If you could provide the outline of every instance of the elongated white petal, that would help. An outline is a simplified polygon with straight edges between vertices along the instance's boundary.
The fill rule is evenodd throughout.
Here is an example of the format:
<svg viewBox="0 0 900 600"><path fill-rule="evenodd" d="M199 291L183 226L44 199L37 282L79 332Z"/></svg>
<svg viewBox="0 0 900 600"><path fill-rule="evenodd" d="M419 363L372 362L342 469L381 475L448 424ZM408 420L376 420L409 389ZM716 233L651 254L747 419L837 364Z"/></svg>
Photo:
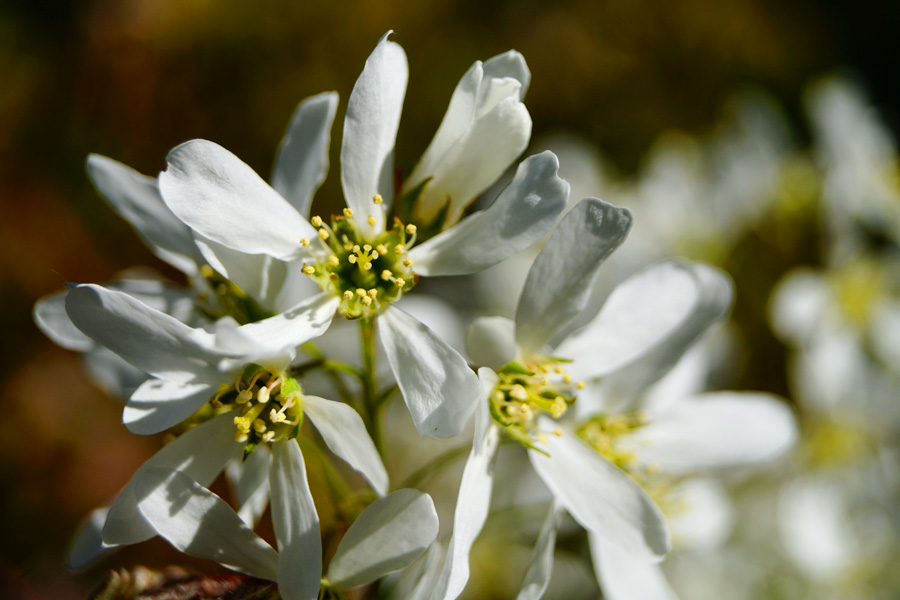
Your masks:
<svg viewBox="0 0 900 600"><path fill-rule="evenodd" d="M703 264L680 261L668 261L651 266L628 279L615 289L597 316L584 329L569 337L557 348L557 353L577 359L567 368L574 378L608 377L603 383L624 397L652 383L668 371L707 328L724 315L731 303L733 290L729 277L723 272Z"/></svg>
<svg viewBox="0 0 900 600"><path fill-rule="evenodd" d="M116 354L100 345L83 355L85 369L91 380L105 392L118 401L125 402L138 387L150 377L145 372L129 364Z"/></svg>
<svg viewBox="0 0 900 600"><path fill-rule="evenodd" d="M438 517L430 496L416 490L402 489L391 493L368 506L346 532L329 567L326 577L330 582L343 589L353 588L373 581L386 574L406 567L425 552L438 534Z"/></svg>
<svg viewBox="0 0 900 600"><path fill-rule="evenodd" d="M589 532L589 539L595 574L603 591L604 597L609 600L678 600L658 564L648 561L643 557L635 556L608 542L601 533Z"/></svg>
<svg viewBox="0 0 900 600"><path fill-rule="evenodd" d="M634 480L570 432L564 430L561 436L549 435L542 447L550 456L530 449L528 455L535 470L557 499L582 526L621 548L651 561L665 555L670 549L669 532L663 516L656 505ZM551 429L553 421L542 419L542 429Z"/></svg>
<svg viewBox="0 0 900 600"><path fill-rule="evenodd" d="M211 336L200 330L194 330L168 315L148 307L125 293L108 290L95 284L71 286L66 299L66 309L71 320L79 329L97 342L108 348L136 367L152 375L175 382L217 382L219 375L213 366L219 357L211 351Z"/></svg>
<svg viewBox="0 0 900 600"><path fill-rule="evenodd" d="M303 396L303 412L313 423L328 447L338 456L344 460L365 477L380 496L386 494L389 485L387 472L359 414L347 404L313 396Z"/></svg>
<svg viewBox="0 0 900 600"><path fill-rule="evenodd" d="M288 264L267 254L248 254L222 245L195 232L195 239L197 246L210 266L230 280L253 299L266 309L275 311L276 300L284 285L288 275Z"/></svg>
<svg viewBox="0 0 900 600"><path fill-rule="evenodd" d="M230 483L238 509L238 515L245 524L252 529L257 523L268 505L269 495L269 485L268 476L271 463L271 453L267 445L263 444L257 447L247 459L242 461L232 461L228 463L225 472Z"/></svg>
<svg viewBox="0 0 900 600"><path fill-rule="evenodd" d="M157 379L151 379L144 382L130 397L123 412L123 422L131 432L140 435L149 435L163 431L185 420L193 414L215 394L216 387L206 383L195 384L191 383L181 383Z"/></svg>
<svg viewBox="0 0 900 600"><path fill-rule="evenodd" d="M483 270L528 247L546 234L567 204L569 184L557 176L559 164L555 155L547 151L527 159L520 164L513 180L500 194L494 203L484 211L471 215L455 226L411 250L409 255L415 262L415 272L425 276L461 275Z"/></svg>
<svg viewBox="0 0 900 600"><path fill-rule="evenodd" d="M656 464L666 472L682 473L698 470L749 464L774 458L786 451L796 440L797 433L795 420L786 403L774 396L762 393L717 392L700 395L680 401L661 414L654 415L655 420L636 431L628 440L638 451L641 460L649 464Z"/></svg>
<svg viewBox="0 0 900 600"><path fill-rule="evenodd" d="M632 218L629 211L594 198L588 198L578 203L561 221L534 262L528 274L516 311L516 338L523 355L528 356L538 353L585 307L600 265L624 240L631 226Z"/></svg>
<svg viewBox="0 0 900 600"><path fill-rule="evenodd" d="M103 543L107 545L121 545L132 544L147 540L155 535L155 530L138 514L137 505L141 498L135 488L135 482L141 473L151 468L164 467L180 471L201 485L209 485L218 475L228 461L240 455L241 445L233 441L233 416L225 414L218 417L185 433L166 445L139 468L112 505L102 532Z"/></svg>
<svg viewBox="0 0 900 600"><path fill-rule="evenodd" d="M483 67L485 79L512 79L518 82L518 99L523 100L530 83L531 75L523 56L515 50L511 50L495 56L485 61ZM482 111L489 107L482 108ZM486 103L481 103L483 107Z"/></svg>
<svg viewBox="0 0 900 600"><path fill-rule="evenodd" d="M66 312L65 301L67 290L41 297L36 303L33 310L33 318L35 323L47 337L60 346L69 350L80 352L84 352L94 347L94 342L74 325Z"/></svg>
<svg viewBox="0 0 900 600"><path fill-rule="evenodd" d="M250 337L258 344L273 349L294 348L324 333L330 325L340 301L335 295L323 292L304 300L295 306L273 317L254 323L243 325L239 329L242 334Z"/></svg>
<svg viewBox="0 0 900 600"><path fill-rule="evenodd" d="M90 154L87 161L87 172L98 191L116 212L129 222L157 256L188 275L195 275L198 264L202 264L202 258L193 242L190 229L175 216L162 200L156 179L143 175L121 163L100 155Z"/></svg>
<svg viewBox="0 0 900 600"><path fill-rule="evenodd" d="M313 500L308 486L303 457L295 440L285 440L272 445L273 458L270 470L271 500L271 511L279 552L278 577L279 590L284 600L313 600L317 598L320 585L322 562L322 552L318 518Z"/></svg>
<svg viewBox="0 0 900 600"><path fill-rule="evenodd" d="M406 600L428 600L440 574L443 562L443 549L440 543L435 541L419 559L401 573L396 587L392 591L394 597Z"/></svg>
<svg viewBox="0 0 900 600"><path fill-rule="evenodd" d="M66 550L66 568L73 570L81 570L89 568L113 552L116 548L104 546L102 539L101 532L109 511L109 507L103 507L91 511L88 515L79 525Z"/></svg>
<svg viewBox="0 0 900 600"><path fill-rule="evenodd" d="M522 588L516 600L538 600L543 597L551 578L556 536L564 510L558 502L553 501L540 531L531 562L525 576Z"/></svg>
<svg viewBox="0 0 900 600"><path fill-rule="evenodd" d="M273 548L251 530L223 500L179 471L166 468L150 468L135 476L135 491L140 499L137 505L141 515L157 533L180 551L190 555L215 561L231 569L256 577L273 580L277 577L279 555Z"/></svg>
<svg viewBox="0 0 900 600"><path fill-rule="evenodd" d="M384 211L389 212L393 196L393 158L395 141L408 79L408 68L405 53L399 45L388 40L389 31L380 41L370 56L350 95L344 123L341 157L341 181L347 204L354 212L359 223L365 223L370 216L377 220L372 232L376 234L384 230ZM385 203L381 206L375 205L372 200L375 194L381 194Z"/></svg>
<svg viewBox="0 0 900 600"><path fill-rule="evenodd" d="M472 545L483 527L489 509L494 473L494 465L499 438L499 429L495 426L491 425L486 428L483 444L474 444L464 470L455 511L452 535L441 575L431 596L432 600L452 600L458 597L464 589L469 578L469 556ZM485 406L481 413L486 412L486 401ZM483 416L478 418L490 418Z"/></svg>
<svg viewBox="0 0 900 600"><path fill-rule="evenodd" d="M305 99L299 104L292 117L286 133L280 144L271 180L273 188L283 197L291 203L301 216L308 217L314 194L325 179L329 168L329 159L330 133L338 102L338 94L334 92L326 92Z"/></svg>
<svg viewBox="0 0 900 600"><path fill-rule="evenodd" d="M734 510L730 499L723 485L717 480L700 477L691 477L680 483L672 490L672 499L680 509L668 517L673 540L673 544L676 548L697 551L712 551L724 544L731 533L734 520Z"/></svg>
<svg viewBox="0 0 900 600"><path fill-rule="evenodd" d="M417 429L420 435L441 438L452 437L459 434L468 419L479 396L479 386L477 377L458 353L434 334L430 329L400 309L390 306L378 319L380 337L392 370Z"/></svg>
<svg viewBox="0 0 900 600"><path fill-rule="evenodd" d="M204 140L192 140L175 147L167 157L168 167L159 177L160 190L167 205L184 223L203 236L230 248L251 254L267 254L283 260L291 260L301 255L300 238L314 238L316 233L313 227L285 200L241 160L217 144Z"/></svg>
<svg viewBox="0 0 900 600"><path fill-rule="evenodd" d="M474 320L467 330L466 335L466 349L469 356L474 363L495 370L516 358L515 331L515 325L513 321L504 317L482 317Z"/></svg>

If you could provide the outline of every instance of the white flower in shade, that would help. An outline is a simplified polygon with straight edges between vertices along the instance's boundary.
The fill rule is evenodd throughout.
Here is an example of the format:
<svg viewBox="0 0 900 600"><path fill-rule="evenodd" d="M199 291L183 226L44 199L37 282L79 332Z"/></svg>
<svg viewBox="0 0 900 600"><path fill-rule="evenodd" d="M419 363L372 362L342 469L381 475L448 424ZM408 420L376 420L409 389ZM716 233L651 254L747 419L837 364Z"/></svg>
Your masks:
<svg viewBox="0 0 900 600"><path fill-rule="evenodd" d="M468 579L468 552L487 515L494 469L493 460L501 431L526 446L534 469L555 497L535 551L535 559L527 574L521 598L539 598L548 583L556 526L563 508L605 546L652 567L670 548L669 533L663 514L640 484L630 461L638 450L647 462L675 472L707 463L712 466L767 456L793 437L793 423L786 408L770 398L699 398L661 409L658 415L646 415L628 401L667 372L710 324L723 316L731 301L731 284L723 274L707 266L676 261L654 265L621 284L610 296L598 315L583 329L557 343L560 333L584 307L600 264L624 240L630 225L629 211L590 198L580 203L561 221L530 270L517 307L515 322L499 318L478 319L468 333L468 347L474 362L488 366L479 370L486 400L477 413L476 440L463 475L448 556L434 598L456 598ZM610 411L574 427L552 420L563 416L578 396L591 393L609 399ZM726 437L751 426L734 440Z"/></svg>
<svg viewBox="0 0 900 600"><path fill-rule="evenodd" d="M290 369L296 347L322 333L332 319L337 300L324 293L307 300L290 311L243 327L228 319L218 320L214 333L194 329L124 293L92 285L78 285L70 290L65 304L72 322L86 335L151 376L128 400L122 418L128 428L137 434L151 434L169 429L190 418L193 426L146 461L110 507L98 536L105 548L144 541L154 535L154 530L137 512L136 482L145 470L162 467L177 469L202 485L209 485L232 459L245 458L232 477L243 520L253 524L265 508L270 486L268 472L303 469L297 463L296 439L303 419L309 417L330 450L360 472L380 495L387 491L387 474L358 414L346 404L303 394ZM90 560L91 532L98 533L95 526L74 543L73 551L85 554L70 557L77 565Z"/></svg>
<svg viewBox="0 0 900 600"><path fill-rule="evenodd" d="M420 435L442 437L456 435L470 415L479 383L463 358L430 330L391 303L410 290L420 276L458 275L479 271L532 244L550 228L567 200L568 185L557 177L558 161L547 152L521 162L513 179L488 209L471 215L442 233L440 223L423 223L421 233L415 223L389 220L394 188L393 150L407 79L407 62L402 48L384 37L370 56L349 98L341 152L341 179L348 208L328 223L316 215L307 220L309 203L288 202L280 193L291 188L272 189L242 161L214 143L194 139L169 153L167 170L160 175L161 195L173 213L204 238L247 255L265 255L294 265L340 302L337 310L347 318L377 318L380 340ZM450 197L456 212L502 173L524 146L520 132L527 117L519 99L527 81L527 69L518 54L509 53L472 68L455 93L446 118L419 173L426 183L415 190L427 190L444 205ZM406 207L418 200L417 215L434 199L422 193L409 196ZM467 175L474 187L459 186L470 166L478 165L478 176ZM437 235L414 247L417 239L426 229ZM275 178L276 185L289 176ZM316 133L327 137L327 128Z"/></svg>

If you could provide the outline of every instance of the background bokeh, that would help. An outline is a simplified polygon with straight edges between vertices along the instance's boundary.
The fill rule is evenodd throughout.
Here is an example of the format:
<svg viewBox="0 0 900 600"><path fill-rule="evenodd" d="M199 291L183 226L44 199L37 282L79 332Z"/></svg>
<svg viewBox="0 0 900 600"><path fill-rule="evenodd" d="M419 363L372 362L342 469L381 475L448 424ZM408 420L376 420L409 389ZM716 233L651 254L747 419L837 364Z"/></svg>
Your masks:
<svg viewBox="0 0 900 600"><path fill-rule="evenodd" d="M410 80L397 147L397 164L410 168L438 125L457 79L473 63L514 47L525 56L534 77L525 101L534 121L533 141L563 130L600 149L607 166L622 176L637 172L648 150L662 133L679 130L701 137L712 133L735 90L763 89L782 107L798 148L811 138L803 108L804 89L816 78L839 71L864 85L881 116L896 132L900 99L896 40L900 25L900 3L794 0L684 0L462 1L338 0L334 2L211 0L162 1L158 0L7 0L0 4L0 204L0 485L0 596L16 598L82 598L101 575L99 570L74 577L62 569L62 551L81 516L114 494L159 442L129 435L119 423L120 408L84 379L77 356L56 347L39 333L29 317L34 300L71 282L100 282L127 267L146 263L175 278L99 198L83 172L90 151L110 156L150 175L164 169L166 152L185 139L206 138L225 146L262 174L268 173L285 124L300 98L335 89L343 98L336 123L341 123L345 100L369 52L388 28L409 55ZM764 323L768 290L788 267L817 261L815 226L802 221L781 244L751 229L721 261L737 281L736 319L749 348L732 385L789 394L784 373L785 351ZM162 543L127 551L103 566L112 567L140 561L161 566L172 559ZM340 189L335 170L317 197L317 203L340 202ZM341 127L333 130L332 165L337 163Z"/></svg>

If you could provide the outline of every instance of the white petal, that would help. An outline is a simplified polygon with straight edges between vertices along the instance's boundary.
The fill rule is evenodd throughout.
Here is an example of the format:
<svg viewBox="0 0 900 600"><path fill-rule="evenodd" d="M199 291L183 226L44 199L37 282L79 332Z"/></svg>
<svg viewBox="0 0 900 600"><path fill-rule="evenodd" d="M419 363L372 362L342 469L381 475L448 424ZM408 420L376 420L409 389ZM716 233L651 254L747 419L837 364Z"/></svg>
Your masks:
<svg viewBox="0 0 900 600"><path fill-rule="evenodd" d="M316 231L299 213L248 166L231 153L214 143L204 140L191 140L173 149L167 157L168 167L159 177L160 190L167 205L186 224L203 236L233 249L252 254L267 254L283 260L291 260L301 255L300 238L315 238Z"/></svg>
<svg viewBox="0 0 900 600"><path fill-rule="evenodd" d="M303 458L298 445L293 439L272 444L273 461L270 470L271 500L271 511L279 552L278 577L279 591L285 600L315 600L319 593L322 564L322 550L318 519L314 503L308 486Z"/></svg>
<svg viewBox="0 0 900 600"><path fill-rule="evenodd" d="M124 403L141 384L149 378L145 372L134 367L109 350L101 346L96 347L83 355L85 369L92 382L115 399Z"/></svg>
<svg viewBox="0 0 900 600"><path fill-rule="evenodd" d="M529 356L540 352L547 343L585 307L600 265L622 242L630 229L632 220L630 212L594 198L588 198L578 203L561 221L531 267L516 310L516 338L523 355Z"/></svg>
<svg viewBox="0 0 900 600"><path fill-rule="evenodd" d="M530 83L531 75L523 56L518 52L514 50L510 50L491 58L484 62L483 68L485 79L515 79L518 83L518 99L523 100Z"/></svg>
<svg viewBox="0 0 900 600"><path fill-rule="evenodd" d="M101 196L125 219L131 224L157 256L188 275L196 274L198 264L202 264L202 258L193 242L190 229L175 216L162 200L156 179L145 176L123 164L103 156L90 154L87 163L87 172Z"/></svg>
<svg viewBox="0 0 900 600"><path fill-rule="evenodd" d="M438 517L430 496L415 490L405 489L393 492L368 506L346 532L330 564L326 577L330 582L343 589L353 588L373 581L386 574L406 567L423 554L435 539L438 533Z"/></svg>
<svg viewBox="0 0 900 600"><path fill-rule="evenodd" d="M775 331L781 339L793 343L804 343L813 335L825 312L829 301L829 293L827 283L821 275L809 269L794 269L779 281L772 293L769 307L770 321Z"/></svg>
<svg viewBox="0 0 900 600"><path fill-rule="evenodd" d="M391 597L406 600L428 600L439 576L443 562L443 550L440 542L433 542L425 554L399 575L397 586L393 588Z"/></svg>
<svg viewBox="0 0 900 600"><path fill-rule="evenodd" d="M148 307L127 294L109 290L93 284L71 286L66 299L66 309L71 320L80 330L136 367L163 379L181 382L216 382L219 377L213 365L220 358L210 350L211 338L206 332L192 329L168 315Z"/></svg>
<svg viewBox="0 0 900 600"><path fill-rule="evenodd" d="M428 328L403 311L395 307L389 307L378 319L380 337L392 370L417 429L420 435L441 438L452 437L459 434L467 421L478 398L480 389L476 375L457 352L439 338Z"/></svg>
<svg viewBox="0 0 900 600"><path fill-rule="evenodd" d="M216 387L206 383L195 384L191 383L180 383L157 379L151 379L144 382L130 397L123 412L123 422L131 432L140 435L149 435L163 431L183 421L192 415L214 396Z"/></svg>
<svg viewBox="0 0 900 600"><path fill-rule="evenodd" d="M549 456L533 450L528 451L531 462L538 474L557 499L582 526L621 548L650 560L664 556L670 549L669 533L663 516L658 508L634 480L567 430L561 436L549 435L543 447ZM552 421L542 420L542 429L549 430L553 425Z"/></svg>
<svg viewBox="0 0 900 600"><path fill-rule="evenodd" d="M559 354L577 359L567 368L574 378L581 379L616 376L603 382L614 389L623 397L645 387L666 373L709 326L724 315L731 303L732 286L727 274L708 266L680 261L666 261L649 267L628 279L615 289L597 316L582 330L567 338L555 351Z"/></svg>
<svg viewBox="0 0 900 600"><path fill-rule="evenodd" d="M494 473L494 465L499 438L499 429L495 426L488 426L483 444L474 444L463 473L454 516L453 531L442 572L432 596L432 600L451 600L457 598L463 591L469 578L469 556L472 545L483 527L489 509Z"/></svg>
<svg viewBox="0 0 900 600"><path fill-rule="evenodd" d="M672 491L672 498L678 508L668 517L674 545L679 549L687 549L695 551L711 551L723 545L731 533L734 519L734 509L722 484L716 480L699 477L692 477L678 484Z"/></svg>
<svg viewBox="0 0 900 600"><path fill-rule="evenodd" d="M278 554L273 548L244 524L227 503L183 473L169 468L150 468L135 477L135 491L140 499L137 506L142 516L160 535L180 551L192 556L212 560L234 570L256 577L272 580L277 576Z"/></svg>
<svg viewBox="0 0 900 600"><path fill-rule="evenodd" d="M561 505L554 501L551 505L540 532L529 567L526 573L521 591L517 596L517 600L539 600L545 592L549 583L552 574L553 560L557 531L564 511Z"/></svg>
<svg viewBox="0 0 900 600"><path fill-rule="evenodd" d="M471 215L455 226L411 250L410 256L415 262L415 273L426 276L461 275L483 270L532 245L552 227L567 202L569 185L557 176L559 164L555 155L548 151L531 157L521 163L512 182L501 192L496 200L488 209Z"/></svg>
<svg viewBox="0 0 900 600"><path fill-rule="evenodd" d="M466 337L466 348L469 356L475 364L483 366L496 370L516 358L515 332L515 323L511 320L504 317L482 317L474 320L467 330Z"/></svg>
<svg viewBox="0 0 900 600"><path fill-rule="evenodd" d="M269 498L269 485L268 476L271 463L271 453L267 445L263 444L257 447L246 460L240 461L236 460L228 463L225 472L231 486L238 509L238 515L245 524L252 529L257 523L267 507Z"/></svg>
<svg viewBox="0 0 900 600"><path fill-rule="evenodd" d="M83 570L91 567L116 550L115 548L104 546L102 539L101 532L109 511L109 506L92 510L80 524L69 544L66 551L66 568L73 570Z"/></svg>
<svg viewBox="0 0 900 600"><path fill-rule="evenodd" d="M680 473L712 468L719 468L753 463L771 459L785 452L795 442L797 434L795 419L786 403L772 395L761 393L715 392L685 399L673 405L663 413L654 415L654 420L628 437L628 442L637 449L641 461L659 466L663 471Z"/></svg>
<svg viewBox="0 0 900 600"><path fill-rule="evenodd" d="M228 247L195 233L196 244L209 265L236 285L244 292L266 309L274 310L276 300L288 276L288 263L274 258L267 254L248 254Z"/></svg>
<svg viewBox="0 0 900 600"><path fill-rule="evenodd" d="M234 429L233 416L226 413L185 433L166 445L139 468L112 505L102 532L104 545L134 544L149 539L155 535L154 529L141 518L137 510L137 502L141 499L136 492L134 483L140 474L149 468L164 467L179 470L201 485L209 485L218 475L229 460L240 456L241 446L233 441Z"/></svg>
<svg viewBox="0 0 900 600"><path fill-rule="evenodd" d="M604 598L610 600L679 600L665 577L659 565L648 561L644 557L635 556L607 542L601 534L589 533L590 548L596 576L603 591Z"/></svg>
<svg viewBox="0 0 900 600"><path fill-rule="evenodd" d="M380 496L386 494L389 485L387 472L359 414L347 404L313 396L303 396L303 411L310 419L331 451L344 460L365 477Z"/></svg>
<svg viewBox="0 0 900 600"><path fill-rule="evenodd" d="M526 148L531 133L532 121L525 106L514 96L506 98L481 117L449 148L436 167L436 171L430 174L432 178L424 188L418 202L421 209L416 211L417 218L427 221L432 220L449 199L450 203L446 225L456 223L464 210L476 197L494 183Z"/></svg>
<svg viewBox="0 0 900 600"><path fill-rule="evenodd" d="M359 223L364 223L370 215L378 220L372 233L384 231L383 211L390 212L394 185L393 162L394 146L408 79L408 68L405 53L399 45L387 40L389 32L380 41L370 56L350 95L344 123L341 157L341 180L347 204L354 212ZM385 202L380 208L371 201L375 194L381 194Z"/></svg>
<svg viewBox="0 0 900 600"><path fill-rule="evenodd" d="M47 337L60 346L66 349L79 352L84 352L94 347L94 342L73 324L66 312L65 305L66 290L40 298L35 304L33 311L33 318L35 323Z"/></svg>
<svg viewBox="0 0 900 600"><path fill-rule="evenodd" d="M324 333L330 325L340 301L335 295L322 292L303 301L282 313L261 321L244 325L239 328L241 334L248 336L260 345L273 349L294 348Z"/></svg>
<svg viewBox="0 0 900 600"><path fill-rule="evenodd" d="M274 189L292 204L300 215L308 216L314 194L325 179L329 168L329 157L330 133L338 102L338 95L334 92L327 92L304 99L298 106L293 115L287 131L280 144L271 181Z"/></svg>

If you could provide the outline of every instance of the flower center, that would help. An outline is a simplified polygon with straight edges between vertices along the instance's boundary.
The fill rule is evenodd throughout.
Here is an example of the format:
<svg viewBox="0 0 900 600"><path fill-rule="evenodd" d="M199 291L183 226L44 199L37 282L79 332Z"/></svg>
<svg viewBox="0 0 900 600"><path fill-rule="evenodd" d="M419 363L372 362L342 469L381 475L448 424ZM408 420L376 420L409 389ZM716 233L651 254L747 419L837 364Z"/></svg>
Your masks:
<svg viewBox="0 0 900 600"><path fill-rule="evenodd" d="M261 443L269 443L298 437L303 418L301 389L297 380L282 373L272 373L255 364L248 365L234 384L222 384L208 404L215 415L234 412L235 441L245 444L244 453L245 458Z"/></svg>
<svg viewBox="0 0 900 600"><path fill-rule="evenodd" d="M628 473L633 475L636 467L636 455L633 450L621 445L621 438L646 424L646 415L640 411L616 415L598 415L589 419L577 428L576 433L580 438L611 462Z"/></svg>
<svg viewBox="0 0 900 600"><path fill-rule="evenodd" d="M198 309L213 321L225 316L233 317L240 325L259 321L274 316L265 309L237 285L208 265L204 265L199 272L202 279L205 284L206 290L198 293L197 298L199 302Z"/></svg>
<svg viewBox="0 0 900 600"><path fill-rule="evenodd" d="M417 277L411 269L413 263L407 252L416 242L416 225L405 225L397 218L392 228L374 238L366 233L374 228L376 222L372 217L365 223L357 223L352 210L346 207L342 215L333 217L329 226L318 215L309 220L318 231L317 247L312 250L318 261L313 264L304 264L302 272L315 280L322 289L342 298L339 311L349 320L375 314L388 304L398 299L415 285ZM307 246L313 242L304 237L300 245ZM379 194L372 200L379 206L382 202Z"/></svg>
<svg viewBox="0 0 900 600"><path fill-rule="evenodd" d="M495 423L501 426L512 437L527 447L534 448L534 442L544 439L547 432L540 431L537 426L537 417L542 413L547 413L556 418L562 416L570 405L576 401L575 391L584 387L583 381L573 384L571 375L564 370L560 364L567 361L555 358L539 358L522 363L514 361L505 365L497 371L499 381L489 398L490 413ZM552 434L559 435L561 431L557 430Z"/></svg>

